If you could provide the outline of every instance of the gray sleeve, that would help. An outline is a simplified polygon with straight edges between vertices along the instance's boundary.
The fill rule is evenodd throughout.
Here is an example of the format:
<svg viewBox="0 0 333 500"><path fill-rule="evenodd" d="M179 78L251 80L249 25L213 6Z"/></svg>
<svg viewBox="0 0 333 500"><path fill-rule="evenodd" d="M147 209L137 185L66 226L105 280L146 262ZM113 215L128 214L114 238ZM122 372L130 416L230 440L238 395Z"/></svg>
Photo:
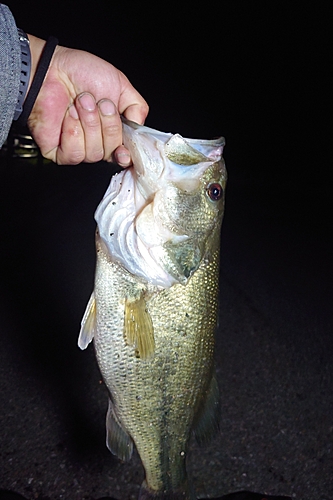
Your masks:
<svg viewBox="0 0 333 500"><path fill-rule="evenodd" d="M12 122L19 93L21 64L21 54L19 40L15 21L8 7L0 3L0 149L6 139Z"/></svg>

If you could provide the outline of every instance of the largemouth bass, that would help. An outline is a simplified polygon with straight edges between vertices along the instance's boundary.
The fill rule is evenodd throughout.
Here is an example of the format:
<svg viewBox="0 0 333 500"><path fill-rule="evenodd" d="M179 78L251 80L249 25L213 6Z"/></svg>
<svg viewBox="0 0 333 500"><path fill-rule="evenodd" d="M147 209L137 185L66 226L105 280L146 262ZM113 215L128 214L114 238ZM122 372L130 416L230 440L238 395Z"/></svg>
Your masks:
<svg viewBox="0 0 333 500"><path fill-rule="evenodd" d="M186 469L188 445L192 431L201 443L216 427L218 419L218 388L214 373L214 334L217 322L220 232L224 209L224 194L226 183L226 172L222 156L224 139L204 140L185 139L178 135L167 134L124 120L123 125L124 143L133 158L133 166L114 176L95 214L98 228L96 235L97 259L94 290L83 318L78 346L84 350L93 338L98 364L109 393L109 403L106 421L108 449L122 460L130 459L135 444L145 470L145 478L140 491L139 499L195 499Z"/></svg>

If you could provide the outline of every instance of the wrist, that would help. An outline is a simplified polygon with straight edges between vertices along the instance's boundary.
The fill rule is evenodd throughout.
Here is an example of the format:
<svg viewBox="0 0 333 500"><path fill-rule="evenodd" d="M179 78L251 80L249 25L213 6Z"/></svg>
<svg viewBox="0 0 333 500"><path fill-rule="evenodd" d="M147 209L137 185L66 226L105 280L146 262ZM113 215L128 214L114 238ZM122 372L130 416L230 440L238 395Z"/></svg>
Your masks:
<svg viewBox="0 0 333 500"><path fill-rule="evenodd" d="M31 58L31 68L27 94L29 91L36 72L39 61L46 43L46 41L44 40L29 34L27 34L28 38L29 38Z"/></svg>
<svg viewBox="0 0 333 500"><path fill-rule="evenodd" d="M30 75L28 92L25 99L22 113L18 116L17 123L20 126L25 126L35 103L49 68L53 55L59 41L55 37L51 36L45 41L39 38L29 35L31 58L31 73Z"/></svg>
<svg viewBox="0 0 333 500"><path fill-rule="evenodd" d="M31 70L31 53L30 49L29 38L23 30L17 29L17 35L19 40L21 56L20 84L19 89L17 101L13 119L17 120L21 114L23 110L23 104L27 94L28 90L30 76Z"/></svg>
<svg viewBox="0 0 333 500"><path fill-rule="evenodd" d="M21 55L21 62L20 85L18 99L14 115L14 121L17 121L23 112L23 105L26 99L36 72L37 66L46 42L43 40L27 34L22 30L18 28L18 35L20 43Z"/></svg>

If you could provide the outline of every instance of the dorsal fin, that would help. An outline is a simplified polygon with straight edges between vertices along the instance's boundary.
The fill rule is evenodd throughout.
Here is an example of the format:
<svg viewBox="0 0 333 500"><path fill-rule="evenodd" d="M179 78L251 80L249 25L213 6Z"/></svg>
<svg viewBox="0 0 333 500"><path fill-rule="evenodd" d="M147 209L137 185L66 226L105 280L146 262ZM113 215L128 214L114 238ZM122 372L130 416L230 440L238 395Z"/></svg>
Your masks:
<svg viewBox="0 0 333 500"><path fill-rule="evenodd" d="M155 348L155 344L152 320L148 311L146 302L142 294L139 298L134 299L127 299L125 305L125 317L124 321L125 337L127 344L135 347L140 358L146 359L153 355Z"/></svg>
<svg viewBox="0 0 333 500"><path fill-rule="evenodd" d="M210 161L210 159L189 145L187 141L179 134L175 134L167 141L164 147L165 149L165 153L168 159L177 164L180 165L188 166L204 162Z"/></svg>

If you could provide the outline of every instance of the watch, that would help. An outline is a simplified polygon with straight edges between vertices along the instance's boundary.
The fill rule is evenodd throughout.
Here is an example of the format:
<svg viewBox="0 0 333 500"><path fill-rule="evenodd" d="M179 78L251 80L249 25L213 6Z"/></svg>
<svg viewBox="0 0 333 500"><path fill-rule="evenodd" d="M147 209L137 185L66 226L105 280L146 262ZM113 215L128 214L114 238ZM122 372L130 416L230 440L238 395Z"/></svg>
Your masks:
<svg viewBox="0 0 333 500"><path fill-rule="evenodd" d="M28 37L24 31L18 28L18 34L20 43L21 53L21 64L20 85L18 98L16 107L14 115L14 120L17 120L21 114L23 109L23 104L28 88L31 69L31 60L30 45Z"/></svg>

